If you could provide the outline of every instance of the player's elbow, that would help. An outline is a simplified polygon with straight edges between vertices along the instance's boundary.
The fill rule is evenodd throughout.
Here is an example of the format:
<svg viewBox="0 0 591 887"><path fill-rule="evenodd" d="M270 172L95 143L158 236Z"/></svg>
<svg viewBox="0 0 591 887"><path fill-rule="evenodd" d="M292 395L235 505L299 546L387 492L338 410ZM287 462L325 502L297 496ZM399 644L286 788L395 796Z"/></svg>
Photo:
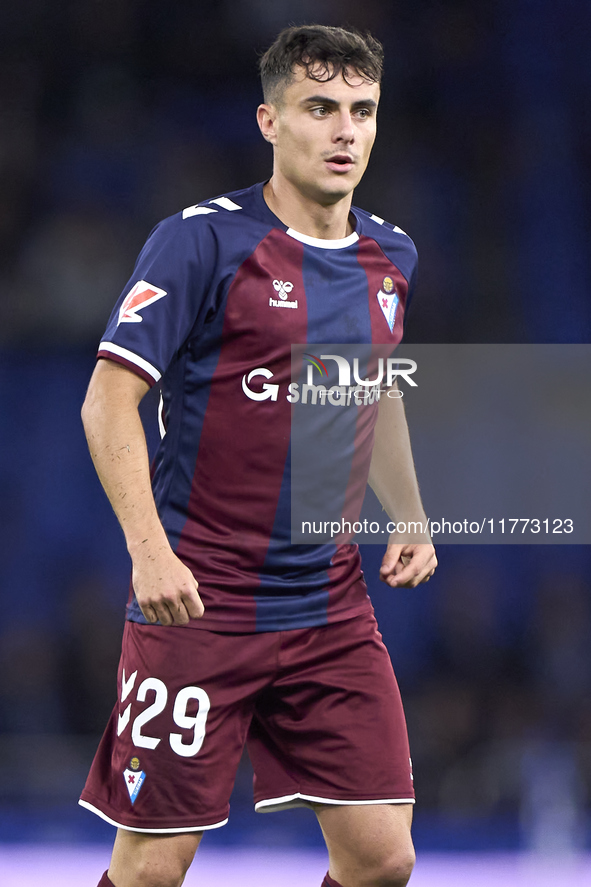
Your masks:
<svg viewBox="0 0 591 887"><path fill-rule="evenodd" d="M81 412L81 418L84 429L88 434L89 427L91 423L92 413L92 401L89 395L88 391L82 405Z"/></svg>
<svg viewBox="0 0 591 887"><path fill-rule="evenodd" d="M87 439L93 436L104 426L108 427L113 418L111 414L111 397L107 386L101 376L95 372L91 378L81 410L81 419Z"/></svg>
<svg viewBox="0 0 591 887"><path fill-rule="evenodd" d="M84 429L87 435L91 429L96 419L100 398L97 394L96 387L93 383L93 379L91 379L81 410L81 418Z"/></svg>

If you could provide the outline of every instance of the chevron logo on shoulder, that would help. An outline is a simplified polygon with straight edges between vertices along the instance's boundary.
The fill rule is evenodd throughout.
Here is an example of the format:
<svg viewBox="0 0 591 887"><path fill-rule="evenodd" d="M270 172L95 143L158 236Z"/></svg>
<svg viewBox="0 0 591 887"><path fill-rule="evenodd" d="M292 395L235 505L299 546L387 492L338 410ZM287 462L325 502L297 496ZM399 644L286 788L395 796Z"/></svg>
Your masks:
<svg viewBox="0 0 591 887"><path fill-rule="evenodd" d="M166 291L149 283L144 280L139 280L132 288L125 298L120 307L119 314L118 325L123 322L130 322L137 323L141 322L143 318L138 312L143 310L146 307L167 295Z"/></svg>

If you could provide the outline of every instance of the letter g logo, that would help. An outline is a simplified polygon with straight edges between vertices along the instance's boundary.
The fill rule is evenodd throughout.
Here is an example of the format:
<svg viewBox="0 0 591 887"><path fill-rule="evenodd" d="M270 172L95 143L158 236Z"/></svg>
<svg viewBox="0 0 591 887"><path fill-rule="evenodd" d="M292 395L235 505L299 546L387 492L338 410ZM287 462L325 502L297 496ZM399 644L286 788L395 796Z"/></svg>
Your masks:
<svg viewBox="0 0 591 887"><path fill-rule="evenodd" d="M250 371L247 377L246 373L242 379L242 388L247 397L256 401L262 401L268 399L273 401L277 401L279 388L277 384L262 383L262 391L253 391L248 386L252 379L256 376L262 376L267 379L272 378L273 374L271 371L265 368L257 368Z"/></svg>

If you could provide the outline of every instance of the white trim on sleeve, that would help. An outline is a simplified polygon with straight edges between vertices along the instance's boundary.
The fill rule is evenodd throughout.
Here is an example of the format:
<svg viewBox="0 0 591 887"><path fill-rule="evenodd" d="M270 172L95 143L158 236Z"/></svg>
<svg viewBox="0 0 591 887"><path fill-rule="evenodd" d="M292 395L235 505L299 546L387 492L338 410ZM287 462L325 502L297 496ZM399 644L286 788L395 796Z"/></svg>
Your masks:
<svg viewBox="0 0 591 887"><path fill-rule="evenodd" d="M134 827L128 826L117 822L109 817L100 810L84 800L78 800L79 805L94 813L110 824L118 828L133 832L161 834L167 834L208 830L215 829L223 826L228 823L228 818L212 825L200 826L185 826L178 828L172 828L154 829Z"/></svg>
<svg viewBox="0 0 591 887"><path fill-rule="evenodd" d="M107 351L113 354L124 358L142 369L152 377L157 383L161 378L161 374L156 368L143 358L125 348L110 342L102 341L99 346L99 351Z"/></svg>

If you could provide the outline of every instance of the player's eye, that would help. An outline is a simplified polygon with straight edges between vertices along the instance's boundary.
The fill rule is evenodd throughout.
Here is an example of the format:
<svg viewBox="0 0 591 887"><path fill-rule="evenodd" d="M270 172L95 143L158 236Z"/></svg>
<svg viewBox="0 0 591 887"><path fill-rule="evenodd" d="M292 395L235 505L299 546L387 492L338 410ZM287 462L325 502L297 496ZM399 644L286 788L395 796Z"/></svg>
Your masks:
<svg viewBox="0 0 591 887"><path fill-rule="evenodd" d="M326 117L328 113L328 109L324 106L319 106L311 109L314 116L320 117Z"/></svg>

